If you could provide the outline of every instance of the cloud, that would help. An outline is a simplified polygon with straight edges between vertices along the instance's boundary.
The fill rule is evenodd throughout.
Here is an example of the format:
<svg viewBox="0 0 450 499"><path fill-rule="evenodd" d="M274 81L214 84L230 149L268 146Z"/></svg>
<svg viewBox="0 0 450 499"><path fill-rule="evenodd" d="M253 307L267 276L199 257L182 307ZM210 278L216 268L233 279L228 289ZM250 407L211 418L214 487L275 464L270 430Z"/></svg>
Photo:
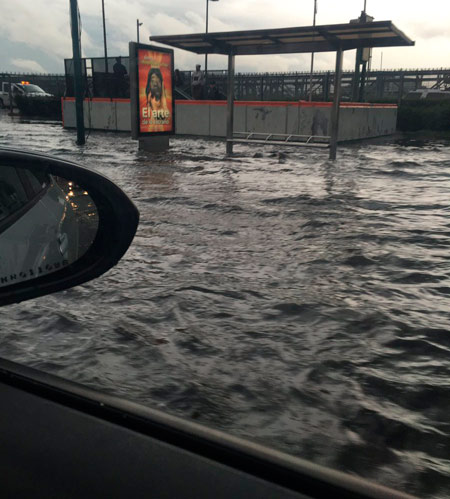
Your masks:
<svg viewBox="0 0 450 499"><path fill-rule="evenodd" d="M409 36L413 39L418 39L422 41L429 41L435 38L449 39L449 34L450 32L448 24L448 20L450 19L450 11L449 13L449 19L444 20L438 20L432 25L427 23L415 22L410 22L406 24L407 28L407 32Z"/></svg>
<svg viewBox="0 0 450 499"><path fill-rule="evenodd" d="M2 3L2 34L11 41L24 43L36 48L40 49L56 58L63 58L70 55L71 46L68 3L64 2L53 2L51 6L51 16L49 16L49 3L45 0L34 0L32 3L22 0L11 2L6 2Z"/></svg>
<svg viewBox="0 0 450 499"><path fill-rule="evenodd" d="M16 44L8 54L10 58L34 60L38 64L47 68L62 67L62 60L72 56L72 46L70 28L69 1L65 0L52 1L50 9L48 0L16 0L2 4L2 31L0 35L0 43ZM389 0L368 1L368 13L374 16L376 21L390 19L409 36L417 42L416 47L404 49L389 48L384 50L384 60L392 68L404 66L415 67L450 66L450 34L446 22L450 17L450 2L446 0L434 0L433 9L423 9L423 1L411 0L406 3ZM193 0L105 0L105 8L108 51L111 55L127 54L129 40L136 40L136 19L141 20L140 39L145 43L150 35L179 34L205 31L205 1ZM209 31L245 30L309 25L312 21L313 2L294 0L222 0L209 3ZM102 10L100 1L79 0L79 8L82 21L82 43L83 55L90 57L100 56L103 52ZM265 71L309 71L309 55L274 57L244 57L237 60L241 71L260 71L263 65ZM318 0L317 24L344 23L359 16L362 6L361 0L338 2L334 0ZM202 63L203 57L184 51L176 50L175 65L181 69L190 69L198 62ZM334 54L316 54L316 68L334 71ZM226 58L211 58L211 68L226 69ZM343 66L350 70L354 64L354 56L346 55Z"/></svg>
<svg viewBox="0 0 450 499"><path fill-rule="evenodd" d="M46 73L47 71L37 62L33 60L23 59L12 59L11 62L15 67L19 69L27 72L31 72Z"/></svg>

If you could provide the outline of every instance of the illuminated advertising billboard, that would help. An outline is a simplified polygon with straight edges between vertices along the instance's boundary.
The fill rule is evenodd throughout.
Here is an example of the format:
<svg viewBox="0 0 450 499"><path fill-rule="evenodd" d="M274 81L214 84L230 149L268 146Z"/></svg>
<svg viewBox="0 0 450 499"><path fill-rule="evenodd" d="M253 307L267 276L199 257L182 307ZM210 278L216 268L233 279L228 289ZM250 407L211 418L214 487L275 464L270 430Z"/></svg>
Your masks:
<svg viewBox="0 0 450 499"><path fill-rule="evenodd" d="M138 136L145 136L159 134L171 134L175 132L173 86L173 50L147 45L133 43L134 53L134 62L137 67L135 72L136 78L136 98L132 100L132 106L136 106L134 114L137 120L135 127Z"/></svg>

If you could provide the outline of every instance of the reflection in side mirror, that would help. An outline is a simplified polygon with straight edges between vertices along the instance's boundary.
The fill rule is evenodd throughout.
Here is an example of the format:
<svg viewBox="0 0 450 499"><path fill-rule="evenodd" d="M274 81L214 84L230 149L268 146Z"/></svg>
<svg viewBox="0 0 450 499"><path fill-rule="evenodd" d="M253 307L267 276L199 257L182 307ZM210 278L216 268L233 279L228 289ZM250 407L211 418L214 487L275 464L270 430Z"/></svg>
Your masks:
<svg viewBox="0 0 450 499"><path fill-rule="evenodd" d="M70 181L61 177L55 177L42 171L34 172L28 169L9 166L2 166L0 170L0 287L6 286L41 276L53 272L73 263L83 256L94 242L98 227L98 214L95 204L87 191Z"/></svg>
<svg viewBox="0 0 450 499"><path fill-rule="evenodd" d="M108 179L71 163L44 156L10 150L0 150L0 305L15 302L67 288L93 278L103 273L117 263L133 239L138 224L138 212L126 195Z"/></svg>

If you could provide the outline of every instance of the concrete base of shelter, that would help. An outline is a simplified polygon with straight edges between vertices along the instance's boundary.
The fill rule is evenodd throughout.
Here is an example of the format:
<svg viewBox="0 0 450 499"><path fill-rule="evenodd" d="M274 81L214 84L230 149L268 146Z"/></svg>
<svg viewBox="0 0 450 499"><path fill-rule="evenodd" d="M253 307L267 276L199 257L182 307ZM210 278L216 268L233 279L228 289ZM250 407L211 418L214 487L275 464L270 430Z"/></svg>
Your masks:
<svg viewBox="0 0 450 499"><path fill-rule="evenodd" d="M274 133L300 135L330 135L331 102L298 102L236 101L234 112L234 132ZM346 103L341 103L338 141L354 140L389 135L396 132L397 106L392 104ZM226 137L226 101L182 101L176 102L176 134L212 137ZM127 131L131 130L130 102L126 99L85 99L84 104L84 118L86 128L102 130ZM74 98L66 98L62 100L64 128L76 128L75 109Z"/></svg>

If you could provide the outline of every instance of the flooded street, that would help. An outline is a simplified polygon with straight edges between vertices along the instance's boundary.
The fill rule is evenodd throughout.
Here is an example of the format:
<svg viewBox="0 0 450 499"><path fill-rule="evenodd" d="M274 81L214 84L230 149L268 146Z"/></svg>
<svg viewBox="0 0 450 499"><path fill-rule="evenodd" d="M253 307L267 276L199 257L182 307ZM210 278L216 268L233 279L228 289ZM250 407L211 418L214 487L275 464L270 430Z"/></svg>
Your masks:
<svg viewBox="0 0 450 499"><path fill-rule="evenodd" d="M0 113L1 145L38 151L69 159L108 176L128 194L142 215L133 244L119 264L101 278L67 291L0 309L0 356L232 433L310 460L424 497L449 497L450 488L450 138L405 136L340 146L336 163L327 161L327 150L236 145L234 158L226 159L224 141L174 137L166 154L141 153L127 134L91 132L85 147L75 146L75 134L56 123L24 122Z"/></svg>

